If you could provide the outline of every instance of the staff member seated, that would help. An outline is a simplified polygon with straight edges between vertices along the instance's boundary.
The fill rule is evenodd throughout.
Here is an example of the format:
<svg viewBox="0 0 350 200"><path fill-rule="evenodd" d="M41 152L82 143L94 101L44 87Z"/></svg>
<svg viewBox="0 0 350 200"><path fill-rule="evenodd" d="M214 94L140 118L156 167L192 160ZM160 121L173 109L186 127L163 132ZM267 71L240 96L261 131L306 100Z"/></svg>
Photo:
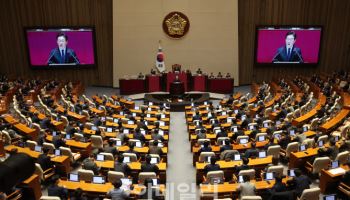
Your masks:
<svg viewBox="0 0 350 200"><path fill-rule="evenodd" d="M141 165L141 172L156 172L154 173L158 174L159 170L158 166L156 164L152 164L151 162L151 158L153 158L149 155L147 155L145 159L146 161L145 163Z"/></svg>

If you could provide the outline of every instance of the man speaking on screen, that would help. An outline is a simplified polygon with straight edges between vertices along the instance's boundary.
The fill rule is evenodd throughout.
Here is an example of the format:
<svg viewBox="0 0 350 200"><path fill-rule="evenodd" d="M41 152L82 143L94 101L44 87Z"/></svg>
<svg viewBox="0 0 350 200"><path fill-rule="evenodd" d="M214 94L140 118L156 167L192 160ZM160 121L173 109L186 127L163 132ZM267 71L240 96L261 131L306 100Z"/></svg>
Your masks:
<svg viewBox="0 0 350 200"><path fill-rule="evenodd" d="M56 37L58 47L51 50L47 63L50 65L51 64L80 64L75 52L71 49L67 47L68 41L68 37L67 35L63 33L59 33Z"/></svg>
<svg viewBox="0 0 350 200"><path fill-rule="evenodd" d="M272 61L273 63L278 62L297 62L302 63L304 62L302 56L300 48L299 48L295 46L294 45L296 41L296 34L294 31L290 31L286 33L285 41L286 45L282 47L278 48L277 52Z"/></svg>

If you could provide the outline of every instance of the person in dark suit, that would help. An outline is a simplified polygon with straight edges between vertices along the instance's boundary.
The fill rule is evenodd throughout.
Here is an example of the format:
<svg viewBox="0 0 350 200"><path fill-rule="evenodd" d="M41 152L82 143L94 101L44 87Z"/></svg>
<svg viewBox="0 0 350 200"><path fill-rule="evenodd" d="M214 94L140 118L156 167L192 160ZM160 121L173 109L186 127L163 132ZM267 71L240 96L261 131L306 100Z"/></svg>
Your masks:
<svg viewBox="0 0 350 200"><path fill-rule="evenodd" d="M198 152L200 154L202 152L212 152L212 148L210 146L210 142L208 141L204 141L203 145L204 146L200 148Z"/></svg>
<svg viewBox="0 0 350 200"><path fill-rule="evenodd" d="M151 162L151 158L153 158L149 155L147 155L145 159L147 161L141 165L141 172L156 172L154 173L158 174L159 170L158 166L156 164L152 164Z"/></svg>
<svg viewBox="0 0 350 200"><path fill-rule="evenodd" d="M282 182L282 177L278 176L276 177L275 178L275 183L273 187L272 186L271 191L272 193L277 192L283 192L287 190L287 189L286 185Z"/></svg>
<svg viewBox="0 0 350 200"><path fill-rule="evenodd" d="M119 155L117 159L114 164L114 171L119 172L123 172L125 176L126 176L130 175L131 171L131 169L127 163L123 163L124 157L123 155Z"/></svg>
<svg viewBox="0 0 350 200"><path fill-rule="evenodd" d="M297 195L300 196L305 189L309 189L310 187L311 182L309 178L305 175L302 175L300 170L298 169L296 169L295 172L296 178L295 176L293 180L295 183L295 190Z"/></svg>
<svg viewBox="0 0 350 200"><path fill-rule="evenodd" d="M216 138L223 137L228 137L228 135L226 131L225 131L223 127L221 127L220 130L221 131L217 133Z"/></svg>
<svg viewBox="0 0 350 200"><path fill-rule="evenodd" d="M82 165L83 169L88 170L92 170L96 176L97 174L98 176L99 172L100 169L95 162L94 156L93 154L89 154L91 155L87 158L83 160Z"/></svg>
<svg viewBox="0 0 350 200"><path fill-rule="evenodd" d="M220 147L220 152L222 152L226 150L232 150L233 148L231 144L229 139L225 139L224 143L226 144Z"/></svg>
<svg viewBox="0 0 350 200"><path fill-rule="evenodd" d="M163 154L162 148L158 146L158 140L154 140L153 143L154 144L149 146L149 152L147 153L152 154L156 154L160 155Z"/></svg>
<svg viewBox="0 0 350 200"><path fill-rule="evenodd" d="M301 49L297 47L294 45L296 41L297 36L295 32L293 31L288 31L285 38L285 46L278 48L277 52L272 61L273 63L278 62L297 62L302 63L304 62L302 56Z"/></svg>
<svg viewBox="0 0 350 200"><path fill-rule="evenodd" d="M106 153L110 153L114 156L116 156L118 153L118 151L116 147L115 146L115 141L113 140L108 140L108 146L105 146L103 149L104 152Z"/></svg>
<svg viewBox="0 0 350 200"><path fill-rule="evenodd" d="M43 154L40 154L37 160L37 161L40 165L43 171L47 170L48 169L53 167L54 166L53 163L48 155L49 150L50 149L46 148L41 149L43 150Z"/></svg>
<svg viewBox="0 0 350 200"><path fill-rule="evenodd" d="M125 153L131 153L136 154L137 158L140 158L140 156L138 152L134 150L135 146L135 143L131 143L129 146L129 150L125 151Z"/></svg>
<svg viewBox="0 0 350 200"><path fill-rule="evenodd" d="M68 199L68 190L66 188L58 186L59 177L58 175L54 175L51 180L50 184L47 189L48 195L49 196L55 196L60 197L60 199L64 200Z"/></svg>
<svg viewBox="0 0 350 200"><path fill-rule="evenodd" d="M213 156L210 159L210 164L207 164L204 168L204 174L206 174L211 171L216 171L220 170L220 165L216 164L217 159L215 158L217 157Z"/></svg>
<svg viewBox="0 0 350 200"><path fill-rule="evenodd" d="M246 170L250 169L249 164L248 166L249 160L249 159L244 157L242 158L243 164L236 167L235 170L236 174L240 173L238 172L242 170Z"/></svg>
<svg viewBox="0 0 350 200"><path fill-rule="evenodd" d="M256 146L254 142L251 143L251 148L247 150L246 151L244 155L246 158L257 157L258 153L258 149L257 151Z"/></svg>
<svg viewBox="0 0 350 200"><path fill-rule="evenodd" d="M63 138L63 134L57 133L57 135L53 137L53 143L56 149L59 149L59 147L63 146L64 148L65 144L65 140Z"/></svg>
<svg viewBox="0 0 350 200"><path fill-rule="evenodd" d="M71 49L67 47L68 41L68 36L64 33L59 33L56 37L58 47L55 48L51 50L47 63L50 64L58 64L69 63L80 64L80 62L77 57L76 53Z"/></svg>

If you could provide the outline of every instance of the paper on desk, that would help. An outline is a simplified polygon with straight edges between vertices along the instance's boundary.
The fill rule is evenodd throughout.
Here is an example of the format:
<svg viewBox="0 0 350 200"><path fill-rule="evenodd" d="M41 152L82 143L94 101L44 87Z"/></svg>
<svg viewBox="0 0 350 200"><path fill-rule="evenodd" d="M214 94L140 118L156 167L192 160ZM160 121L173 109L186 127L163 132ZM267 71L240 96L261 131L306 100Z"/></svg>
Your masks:
<svg viewBox="0 0 350 200"><path fill-rule="evenodd" d="M346 171L342 168L338 167L340 168L337 168L329 170L329 174L330 173L333 175L340 175L340 174L343 175L341 174L345 174Z"/></svg>

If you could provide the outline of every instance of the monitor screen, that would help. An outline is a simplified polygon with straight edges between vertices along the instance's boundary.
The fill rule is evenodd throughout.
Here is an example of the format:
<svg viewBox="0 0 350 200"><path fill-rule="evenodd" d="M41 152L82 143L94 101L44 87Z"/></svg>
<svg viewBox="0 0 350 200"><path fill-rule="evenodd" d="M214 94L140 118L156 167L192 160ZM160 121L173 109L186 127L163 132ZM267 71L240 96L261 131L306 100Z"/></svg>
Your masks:
<svg viewBox="0 0 350 200"><path fill-rule="evenodd" d="M157 164L158 162L158 158L156 157L152 157L151 160L151 164Z"/></svg>
<svg viewBox="0 0 350 200"><path fill-rule="evenodd" d="M233 132L238 132L238 131L237 127L233 127Z"/></svg>
<svg viewBox="0 0 350 200"><path fill-rule="evenodd" d="M136 141L135 143L135 147L137 147L141 148L142 146L141 142L140 141Z"/></svg>
<svg viewBox="0 0 350 200"><path fill-rule="evenodd" d="M111 127L107 127L107 132L109 132L109 133L113 132L113 128Z"/></svg>
<svg viewBox="0 0 350 200"><path fill-rule="evenodd" d="M265 140L265 136L262 135L258 137L258 141L264 141Z"/></svg>
<svg viewBox="0 0 350 200"><path fill-rule="evenodd" d="M42 147L37 145L34 147L34 150L37 152L41 152L42 151Z"/></svg>
<svg viewBox="0 0 350 200"><path fill-rule="evenodd" d="M268 123L264 123L264 128L268 128L269 126L269 124Z"/></svg>
<svg viewBox="0 0 350 200"><path fill-rule="evenodd" d="M75 67L73 68L88 66L96 66L95 41L95 37L94 28L88 27L79 27L75 28L71 27L36 27L34 28L26 28L25 33L28 50L30 67L31 66L38 69L49 68Z"/></svg>
<svg viewBox="0 0 350 200"><path fill-rule="evenodd" d="M158 184L158 179L152 179L152 184L153 186L157 186Z"/></svg>
<svg viewBox="0 0 350 200"><path fill-rule="evenodd" d="M241 158L240 154L234 154L234 160L236 161L241 160Z"/></svg>
<svg viewBox="0 0 350 200"><path fill-rule="evenodd" d="M55 154L56 156L60 156L61 155L61 151L59 149L55 149Z"/></svg>
<svg viewBox="0 0 350 200"><path fill-rule="evenodd" d="M158 130L158 134L163 136L164 135L164 131L160 129Z"/></svg>
<svg viewBox="0 0 350 200"><path fill-rule="evenodd" d="M304 132L308 131L308 127L306 126L303 127L303 132Z"/></svg>
<svg viewBox="0 0 350 200"><path fill-rule="evenodd" d="M116 146L122 146L122 141L120 140L116 140Z"/></svg>
<svg viewBox="0 0 350 200"><path fill-rule="evenodd" d="M118 118L114 118L113 121L114 123L118 123L119 119Z"/></svg>
<svg viewBox="0 0 350 200"><path fill-rule="evenodd" d="M243 177L244 176L240 175L238 181L239 183L243 183L244 181Z"/></svg>
<svg viewBox="0 0 350 200"><path fill-rule="evenodd" d="M339 161L337 160L333 161L331 163L331 168L338 168L339 166Z"/></svg>
<svg viewBox="0 0 350 200"><path fill-rule="evenodd" d="M100 154L99 154L96 156L96 160L99 161L104 161L104 155Z"/></svg>
<svg viewBox="0 0 350 200"><path fill-rule="evenodd" d="M227 123L232 123L232 118L227 118Z"/></svg>
<svg viewBox="0 0 350 200"><path fill-rule="evenodd" d="M208 156L206 160L207 163L210 163L211 157L212 156Z"/></svg>
<svg viewBox="0 0 350 200"><path fill-rule="evenodd" d="M70 173L69 176L69 181L74 181L75 182L79 181L78 174L76 174Z"/></svg>
<svg viewBox="0 0 350 200"><path fill-rule="evenodd" d="M70 134L66 134L66 137L65 138L69 140L70 138L71 140L71 135Z"/></svg>
<svg viewBox="0 0 350 200"><path fill-rule="evenodd" d="M266 173L265 174L265 180L273 180L274 178L274 177L272 172L268 172Z"/></svg>
<svg viewBox="0 0 350 200"><path fill-rule="evenodd" d="M105 182L105 180L103 176L93 176L93 181L92 182L96 184L104 184Z"/></svg>
<svg viewBox="0 0 350 200"><path fill-rule="evenodd" d="M130 120L127 122L127 124L132 125L134 124L134 121Z"/></svg>
<svg viewBox="0 0 350 200"><path fill-rule="evenodd" d="M259 158L265 158L266 156L266 151L260 151L259 154Z"/></svg>
<svg viewBox="0 0 350 200"><path fill-rule="evenodd" d="M234 113L237 114L238 112L238 110L234 110Z"/></svg>
<svg viewBox="0 0 350 200"><path fill-rule="evenodd" d="M124 163L130 163L130 157L124 157L123 162Z"/></svg>
<svg viewBox="0 0 350 200"><path fill-rule="evenodd" d="M295 170L293 169L289 169L288 172L288 176L291 177L295 177Z"/></svg>
<svg viewBox="0 0 350 200"><path fill-rule="evenodd" d="M90 128L94 131L97 131L97 126L93 126Z"/></svg>
<svg viewBox="0 0 350 200"><path fill-rule="evenodd" d="M242 138L244 139L240 139L240 144L244 144L248 143L248 139Z"/></svg>
<svg viewBox="0 0 350 200"><path fill-rule="evenodd" d="M141 132L141 134L145 135L146 133L146 131L144 130L139 131Z"/></svg>
<svg viewBox="0 0 350 200"><path fill-rule="evenodd" d="M56 136L57 134L57 132L55 131L53 131L52 136Z"/></svg>
<svg viewBox="0 0 350 200"><path fill-rule="evenodd" d="M320 147L323 147L323 141L321 139L318 143L319 148Z"/></svg>
<svg viewBox="0 0 350 200"><path fill-rule="evenodd" d="M165 126L165 122L163 121L157 121L159 122L159 126Z"/></svg>
<svg viewBox="0 0 350 200"><path fill-rule="evenodd" d="M333 194L329 195L325 195L323 199L324 200L336 200L337 198L336 199L336 194Z"/></svg>
<svg viewBox="0 0 350 200"><path fill-rule="evenodd" d="M317 64L319 61L319 57L321 38L321 34L322 30L321 27L307 27L293 26L283 27L266 26L262 27L257 27L256 56L255 60L257 64L272 64L276 65L281 64Z"/></svg>
<svg viewBox="0 0 350 200"><path fill-rule="evenodd" d="M129 134L129 129L125 129L124 128L123 133Z"/></svg>
<svg viewBox="0 0 350 200"><path fill-rule="evenodd" d="M301 145L300 147L300 151L305 151L306 149L306 145Z"/></svg>
<svg viewBox="0 0 350 200"><path fill-rule="evenodd" d="M293 129L291 130L290 130L289 134L290 132L290 136L294 136L295 134L295 130Z"/></svg>
<svg viewBox="0 0 350 200"><path fill-rule="evenodd" d="M254 130L255 128L254 124L253 126L252 124L250 127L250 130Z"/></svg>

